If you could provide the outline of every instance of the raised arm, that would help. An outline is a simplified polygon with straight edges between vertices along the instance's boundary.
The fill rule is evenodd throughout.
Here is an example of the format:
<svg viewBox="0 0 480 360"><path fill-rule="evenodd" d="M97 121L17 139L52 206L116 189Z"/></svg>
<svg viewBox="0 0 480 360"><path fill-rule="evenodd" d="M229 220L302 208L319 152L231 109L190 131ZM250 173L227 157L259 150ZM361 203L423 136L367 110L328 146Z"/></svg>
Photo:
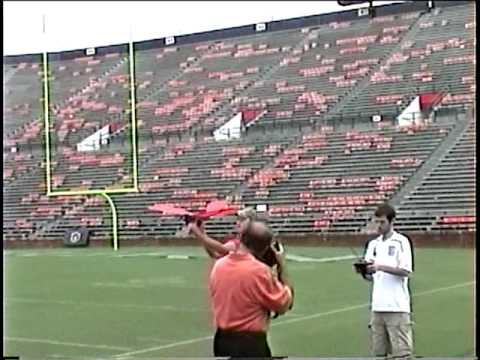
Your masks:
<svg viewBox="0 0 480 360"><path fill-rule="evenodd" d="M188 225L189 227L190 233L194 235L198 240L200 240L206 251L210 257L214 258L218 258L228 254L230 250L230 248L219 241L211 238L194 222L192 222Z"/></svg>
<svg viewBox="0 0 480 360"><path fill-rule="evenodd" d="M283 283L277 279L275 277L267 267L265 267L255 274L253 276L253 287L252 291L257 302L270 311L280 314L283 314L290 309L293 301L293 296L291 287Z"/></svg>

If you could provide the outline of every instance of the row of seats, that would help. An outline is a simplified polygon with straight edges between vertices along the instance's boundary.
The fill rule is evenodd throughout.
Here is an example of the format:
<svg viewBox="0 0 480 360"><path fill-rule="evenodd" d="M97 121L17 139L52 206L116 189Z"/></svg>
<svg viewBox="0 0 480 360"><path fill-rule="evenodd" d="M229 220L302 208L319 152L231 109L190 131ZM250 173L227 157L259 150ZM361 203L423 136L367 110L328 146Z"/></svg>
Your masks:
<svg viewBox="0 0 480 360"><path fill-rule="evenodd" d="M413 133L393 128L365 131L331 132L331 129L303 135L280 133L270 138L249 138L227 143L217 143L208 138L201 141L170 145L158 144L142 149L140 156L140 193L119 196L115 198L119 213L121 234L127 238L141 237L150 232L158 236L174 235L181 227L181 222L174 218L163 218L147 210L149 206L160 202L183 206L193 210L203 208L211 199L226 198L237 206L263 203L268 206L273 228L280 232L309 232L316 231L333 232L360 231L366 225L375 205L392 197L448 135L453 125L451 123L432 125ZM32 185L38 185L38 173L30 177L25 177L5 189L5 203L9 209L6 213L5 233L15 235L18 225L15 220L23 219L22 230L35 232L35 236L62 237L65 230L75 224L87 224L98 237L109 232L108 212L102 199L81 197L48 198L36 195ZM111 180L110 175L116 167L108 168L103 172L99 166L85 162L78 171L78 181L82 181L85 188L120 183ZM391 148L360 148L345 152L352 138L390 139ZM233 223L216 220L208 225L210 231L219 235L224 234ZM436 203L432 201L422 209L425 214L436 207ZM228 176L216 170L235 170L238 176ZM430 227L435 220L441 212L430 213ZM418 217L408 214L407 229L412 220L418 221ZM393 160L402 160L403 166L391 166ZM60 179L64 187L70 174ZM309 159L322 158L322 162L312 163ZM264 170L268 164L273 164L272 171ZM401 204L400 211L408 210L408 206ZM47 225L48 232L39 233ZM404 161L414 158L421 162ZM418 205L411 213L419 211Z"/></svg>

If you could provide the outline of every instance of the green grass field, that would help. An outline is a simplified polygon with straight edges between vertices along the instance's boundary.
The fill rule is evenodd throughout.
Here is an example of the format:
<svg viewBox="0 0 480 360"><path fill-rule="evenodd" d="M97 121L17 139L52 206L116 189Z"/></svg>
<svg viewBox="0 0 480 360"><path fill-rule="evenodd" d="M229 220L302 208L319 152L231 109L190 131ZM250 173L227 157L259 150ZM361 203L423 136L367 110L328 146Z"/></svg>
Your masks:
<svg viewBox="0 0 480 360"><path fill-rule="evenodd" d="M29 358L54 359L83 356L93 358L102 358L125 354L125 358L194 357L211 357L213 327L209 309L207 282L211 261L206 258L183 260L164 259L159 256L146 256L162 253L187 254L202 254L201 248L124 248L117 252L107 249L6 250L4 257L5 290L4 303L4 355L18 355L23 359ZM369 284L352 271L351 260L342 260L334 262L289 262L291 276L296 288L296 304L291 312L272 321L269 337L273 354L300 357L355 357L368 355L367 325L369 314ZM416 270L411 286L413 295L415 347L416 355L427 357L465 357L474 355L474 250L458 249L415 249ZM287 249L291 254L322 258L351 254L347 248L314 248L300 247Z"/></svg>

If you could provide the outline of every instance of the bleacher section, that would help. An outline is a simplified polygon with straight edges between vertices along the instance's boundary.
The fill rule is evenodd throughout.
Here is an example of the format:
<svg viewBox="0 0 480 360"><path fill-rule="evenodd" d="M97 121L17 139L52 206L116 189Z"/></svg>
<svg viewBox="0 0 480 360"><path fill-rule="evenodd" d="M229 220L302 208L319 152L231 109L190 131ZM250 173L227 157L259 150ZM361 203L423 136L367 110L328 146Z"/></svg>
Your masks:
<svg viewBox="0 0 480 360"><path fill-rule="evenodd" d="M298 232L358 232L370 217L376 205L389 199L409 178L441 143L450 130L451 125L433 125L413 133L395 129L385 129L381 131L353 131L332 134L316 133L305 135L302 142L297 146L288 150L286 155L278 158L277 168L286 173L286 177L266 189L266 194L260 192L258 187L250 188L245 195L245 202L252 204L262 200L270 205L271 220L281 231Z"/></svg>
<svg viewBox="0 0 480 360"><path fill-rule="evenodd" d="M437 8L430 12L418 10L377 17L323 23L283 30L155 48L136 43L135 57L140 193L114 196L119 216L119 234L123 241L178 235L182 221L149 212L147 207L158 202L173 203L193 210L201 208L210 200L224 197L238 207L268 204L270 221L275 231L283 234L363 232L376 205L393 198L422 168L435 151L442 159L399 204L397 227L404 231L475 231L475 123L470 114L476 89L474 73L475 22L473 4ZM116 50L91 56L52 56L49 64L53 190L75 190L131 187L130 116L130 82L127 46L116 46ZM110 237L111 228L109 211L101 197L87 196L46 197L43 145L43 79L41 55L37 60L4 65L5 104L4 109L4 240L62 239L66 230L85 225L96 240ZM423 126L399 129L394 120L417 94L436 91L445 94L439 110L466 113L466 117L448 116L439 120L433 117ZM216 142L211 133L242 110L264 114L250 125L240 140ZM75 145L108 124L112 137L98 151L78 153ZM220 236L231 233L234 218L211 220L206 227L210 233ZM458 121L471 121L456 141L452 135ZM384 121L374 125L370 118L379 113ZM455 145L442 150L447 138Z"/></svg>
<svg viewBox="0 0 480 360"><path fill-rule="evenodd" d="M351 117L361 113L364 117L369 118L373 115L381 115L391 118L399 113L399 109L405 108L415 95L422 93L441 92L446 93L442 103L450 105L457 104L473 103L475 91L474 78L475 56L475 47L474 43L475 33L472 25L474 21L474 13L470 6L437 9L430 13L424 14L416 23L413 30L416 34L406 41L400 42L400 46L375 73L371 75L368 86L364 90L345 103L338 112L344 117Z"/></svg>
<svg viewBox="0 0 480 360"><path fill-rule="evenodd" d="M156 89L138 88L138 117L140 121L140 133L154 136L170 133L187 132L195 126L204 129L212 128L226 121L227 117L215 117L209 116L217 109L230 103L233 98L247 89L274 64L289 51L289 45L299 42L305 35L297 30L230 40L166 48L155 56L161 60L175 56L180 62L176 69L167 64L167 68L156 71L152 74L151 84L157 84ZM153 51L138 51L137 57L143 57L144 52L146 57L153 59ZM177 74L171 80L166 74ZM183 52L183 56L178 55Z"/></svg>
<svg viewBox="0 0 480 360"><path fill-rule="evenodd" d="M40 118L42 109L42 103L40 102L42 91L40 79L41 59L39 55L37 61L29 63L21 63L16 65L8 64L4 64L4 97L3 120L3 138L5 147L5 140L18 133L22 133L26 132L25 126L34 119Z"/></svg>
<svg viewBox="0 0 480 360"><path fill-rule="evenodd" d="M353 22L334 22L312 29L305 29L308 33L308 40L303 47L297 49L290 55L283 58L277 72L268 80L255 84L253 90L243 102L248 107L262 106L269 112L261 119L261 123L284 121L316 121L323 118L334 105L341 100L360 82L371 75L373 71L395 47L402 37L417 19L419 14L415 13L407 15L394 17L388 22L366 19ZM388 29L401 29L394 33Z"/></svg>
<svg viewBox="0 0 480 360"><path fill-rule="evenodd" d="M475 130L475 122L471 121L465 132L460 137L452 149L444 155L440 163L401 204L400 208L405 215L400 216L400 221L404 217L420 219L424 221L416 221L409 227L428 231L469 230L475 229L475 210L476 206L475 195L476 190L475 183L475 166L476 162L475 141L476 137Z"/></svg>

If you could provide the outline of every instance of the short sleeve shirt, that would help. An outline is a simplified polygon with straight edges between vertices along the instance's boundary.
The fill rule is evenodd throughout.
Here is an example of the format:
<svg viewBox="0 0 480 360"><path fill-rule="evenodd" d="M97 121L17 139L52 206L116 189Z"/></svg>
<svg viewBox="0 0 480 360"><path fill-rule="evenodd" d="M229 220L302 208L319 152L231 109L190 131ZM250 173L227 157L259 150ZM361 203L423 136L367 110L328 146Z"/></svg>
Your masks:
<svg viewBox="0 0 480 360"><path fill-rule="evenodd" d="M270 268L248 253L239 251L231 253L216 261L210 275L209 285L216 327L237 331L267 331L269 323L269 315L271 311L276 312L283 308L290 302L292 295L290 289L281 283L273 274Z"/></svg>
<svg viewBox="0 0 480 360"><path fill-rule="evenodd" d="M411 311L410 302L410 295L408 285L408 277L401 276L390 274L382 271L378 271L372 275L373 280L372 299L372 311L385 312L405 312L409 313ZM384 240L380 236L370 241L365 252L365 260L369 261L373 261L379 264L403 269L409 272L413 272L413 261L411 243L407 237L395 231L388 239Z"/></svg>

